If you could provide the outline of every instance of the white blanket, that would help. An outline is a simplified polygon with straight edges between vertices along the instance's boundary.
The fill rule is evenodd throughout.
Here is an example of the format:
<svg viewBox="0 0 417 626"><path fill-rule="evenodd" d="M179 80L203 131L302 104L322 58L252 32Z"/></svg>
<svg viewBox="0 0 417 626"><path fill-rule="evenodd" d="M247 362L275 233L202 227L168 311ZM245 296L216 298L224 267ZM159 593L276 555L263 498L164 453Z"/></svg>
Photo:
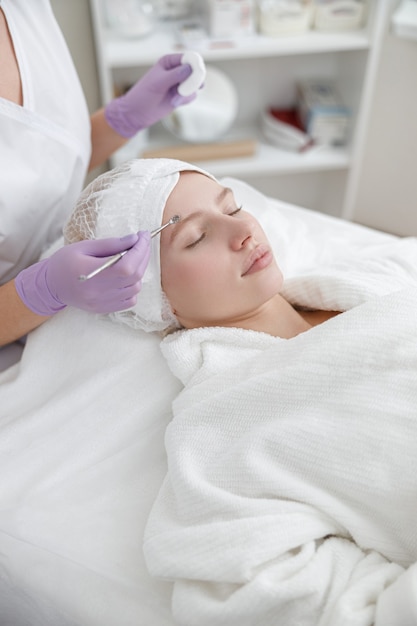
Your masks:
<svg viewBox="0 0 417 626"><path fill-rule="evenodd" d="M151 578L145 566L142 550L143 531L152 504L167 470L163 436L171 417L171 402L183 385L171 375L159 348L159 338L134 331L70 308L56 316L29 336L21 363L0 374L0 626L174 626L170 608L172 584ZM268 198L236 179L223 180L234 189L238 200L263 223L288 281L288 296L298 291L315 300L317 293L308 293L309 276L316 275L315 288L349 269L353 285L358 284L350 260L356 259L356 275L366 275L375 294L384 293L403 281L405 266L413 264L411 250L403 253L400 264L393 250L398 238ZM394 276L390 284L376 280L387 265ZM343 297L346 305L352 301L352 288L347 280ZM357 299L362 302L366 289Z"/></svg>
<svg viewBox="0 0 417 626"><path fill-rule="evenodd" d="M374 261L353 263L352 273L335 293L333 276L310 278L309 303L349 304L355 308L289 341L238 329L201 329L177 333L163 340L163 350L171 368L186 386L174 403L174 418L167 430L168 473L151 514L146 531L145 558L152 575L174 581L173 614L180 625L206 626L314 626L410 626L417 623L417 338L417 241L409 240L394 246L377 273ZM302 279L290 285L293 296L303 296L307 282ZM391 282L383 268L396 276Z"/></svg>
<svg viewBox="0 0 417 626"><path fill-rule="evenodd" d="M164 430L171 416L170 405L180 386L170 373L160 353L158 337L130 329L79 311L67 309L31 334L20 363L0 375L0 626L172 626L169 608L170 586L152 581L146 570L142 553L142 538L145 521L166 469L163 441Z"/></svg>

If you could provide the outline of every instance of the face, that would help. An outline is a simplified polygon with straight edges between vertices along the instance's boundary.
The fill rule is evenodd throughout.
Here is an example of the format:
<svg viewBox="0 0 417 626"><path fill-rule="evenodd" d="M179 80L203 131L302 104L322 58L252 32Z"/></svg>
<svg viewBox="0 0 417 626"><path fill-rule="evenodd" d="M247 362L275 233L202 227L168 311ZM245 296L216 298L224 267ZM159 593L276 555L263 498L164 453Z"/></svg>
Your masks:
<svg viewBox="0 0 417 626"><path fill-rule="evenodd" d="M237 325L257 314L281 289L283 280L281 272L276 263L266 236L257 220L243 209L237 206L232 191L203 174L190 171L181 173L179 181L169 196L164 213L163 224L177 213L181 218L178 223L161 232L161 267L162 287L178 320L186 328L217 325L222 326Z"/></svg>

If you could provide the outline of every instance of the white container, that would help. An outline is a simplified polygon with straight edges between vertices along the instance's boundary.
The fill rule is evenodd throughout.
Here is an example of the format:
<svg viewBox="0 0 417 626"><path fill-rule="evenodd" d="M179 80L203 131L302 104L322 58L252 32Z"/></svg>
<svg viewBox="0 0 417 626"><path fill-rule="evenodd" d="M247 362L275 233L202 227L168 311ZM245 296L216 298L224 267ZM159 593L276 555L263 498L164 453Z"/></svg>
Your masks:
<svg viewBox="0 0 417 626"><path fill-rule="evenodd" d="M314 28L321 31L330 31L334 32L358 29L364 24L366 15L366 0L315 0Z"/></svg>
<svg viewBox="0 0 417 626"><path fill-rule="evenodd" d="M181 18L189 17L191 12L192 6L191 0L154 0L154 4L156 9L157 17L162 20L173 20Z"/></svg>
<svg viewBox="0 0 417 626"><path fill-rule="evenodd" d="M210 37L215 39L240 37L253 34L255 30L255 7L254 0L207 0L207 16L208 30Z"/></svg>
<svg viewBox="0 0 417 626"><path fill-rule="evenodd" d="M156 17L153 2L146 0L105 0L105 13L107 25L115 34L128 38L140 38L146 36L154 30Z"/></svg>
<svg viewBox="0 0 417 626"><path fill-rule="evenodd" d="M310 27L313 17L313 6L311 0L258 0L258 29L261 34L272 37L277 36L290 35L307 31Z"/></svg>

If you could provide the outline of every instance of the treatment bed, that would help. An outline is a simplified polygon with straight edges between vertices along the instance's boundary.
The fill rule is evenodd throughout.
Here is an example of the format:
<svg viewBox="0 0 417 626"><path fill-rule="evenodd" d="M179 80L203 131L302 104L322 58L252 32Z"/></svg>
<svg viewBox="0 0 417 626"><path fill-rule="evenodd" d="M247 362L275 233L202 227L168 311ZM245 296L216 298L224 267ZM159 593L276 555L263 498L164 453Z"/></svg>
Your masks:
<svg viewBox="0 0 417 626"><path fill-rule="evenodd" d="M167 471L164 438L171 416L171 404L182 388L182 382L172 374L160 349L160 338L113 322L106 318L67 308L29 335L21 361L0 375L0 626L174 626L171 610L172 582L153 579L148 572L143 553L144 532L150 512ZM286 279L289 298L294 291L306 293L306 304L318 294L333 293L336 302L346 296L348 304L372 293L377 298L394 292L417 278L413 263L413 242L268 198L241 181L229 178L220 181L234 190L237 201L258 218L267 233ZM156 532L147 559L158 553ZM338 278L344 277L342 293L337 291ZM315 293L308 292L312 277ZM308 377L308 365L302 374Z"/></svg>

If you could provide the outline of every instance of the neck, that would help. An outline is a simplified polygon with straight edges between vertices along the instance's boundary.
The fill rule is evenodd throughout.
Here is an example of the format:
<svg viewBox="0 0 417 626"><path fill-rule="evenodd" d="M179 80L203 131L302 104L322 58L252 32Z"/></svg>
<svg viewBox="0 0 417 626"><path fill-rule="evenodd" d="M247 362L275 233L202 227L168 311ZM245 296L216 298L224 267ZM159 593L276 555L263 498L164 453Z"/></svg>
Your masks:
<svg viewBox="0 0 417 626"><path fill-rule="evenodd" d="M299 312L281 295L277 294L271 301L271 305L265 313L263 324L267 330L265 331L274 336L289 339L294 337L310 329L313 325Z"/></svg>
<svg viewBox="0 0 417 626"><path fill-rule="evenodd" d="M238 320L235 320L225 325L263 332L279 338L289 339L311 328L314 324L309 323L305 316L294 309L292 305L279 294L277 294L261 307L247 316Z"/></svg>
<svg viewBox="0 0 417 626"><path fill-rule="evenodd" d="M304 311L297 311L281 294L277 294L258 309L249 313L241 318L226 320L218 320L216 324L204 322L198 323L187 323L187 321L179 318L180 323L183 327L188 329L212 325L228 327L234 327L266 333L272 336L286 339L290 339L308 330L317 325L322 323L339 314L337 311L310 310Z"/></svg>

